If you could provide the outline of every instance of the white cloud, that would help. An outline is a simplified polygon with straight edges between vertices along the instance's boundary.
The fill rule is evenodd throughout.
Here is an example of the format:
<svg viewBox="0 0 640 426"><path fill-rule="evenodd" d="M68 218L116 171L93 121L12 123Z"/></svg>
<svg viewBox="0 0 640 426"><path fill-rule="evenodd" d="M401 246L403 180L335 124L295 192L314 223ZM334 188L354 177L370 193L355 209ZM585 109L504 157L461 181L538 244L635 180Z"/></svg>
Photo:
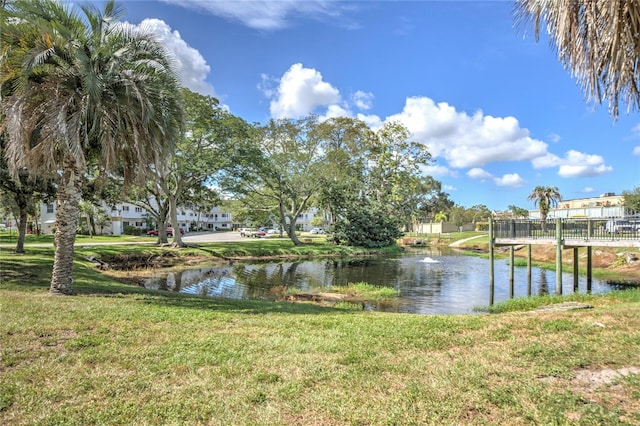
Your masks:
<svg viewBox="0 0 640 426"><path fill-rule="evenodd" d="M397 121L405 125L411 134L412 140L426 144L434 159L443 158L449 166L431 166L424 168L426 174L434 176L455 176L451 169L471 169L466 173L470 178L484 181L491 180L498 186L517 187L524 184L524 179L517 173L495 177L481 168L487 164L497 162L530 161L535 169L557 167L559 177L585 177L602 175L611 171L612 167L605 164L602 156L586 154L574 150L568 151L563 158L549 152L547 143L532 138L526 128L522 128L516 118L488 116L479 111L472 115L458 111L452 106L444 102L436 104L432 99L425 97L411 97L406 99L405 106L401 112L382 119L376 115L355 114L357 118L363 121L374 130L382 126L383 122ZM261 90L271 99L271 115L275 118L299 118L321 109L325 109L322 119L341 116L352 117L351 106L342 99L339 90L324 80L321 72L298 63L293 65L278 79L262 76ZM351 99L355 107L362 109L369 108L373 94L358 91ZM559 140L559 135L551 134L550 138L555 141ZM640 149L636 148L633 153L638 154Z"/></svg>
<svg viewBox="0 0 640 426"><path fill-rule="evenodd" d="M176 68L181 80L182 85L193 91L201 94L215 96L215 91L213 86L206 81L207 76L210 72L210 68L198 50L191 47L182 39L179 32L174 30L162 20L154 19L145 19L138 25L131 25L145 32L153 33L162 44L170 53L175 59Z"/></svg>
<svg viewBox="0 0 640 426"><path fill-rule="evenodd" d="M558 143L561 139L560 135L559 135L555 133L550 133L547 138L552 142L554 143Z"/></svg>
<svg viewBox="0 0 640 426"><path fill-rule="evenodd" d="M640 155L640 146L635 146L637 147L634 147L633 151L633 155Z"/></svg>
<svg viewBox="0 0 640 426"><path fill-rule="evenodd" d="M566 153L562 163L557 174L562 177L593 177L611 172L613 168L604 164L604 160L602 156L585 154L574 150L571 150Z"/></svg>
<svg viewBox="0 0 640 426"><path fill-rule="evenodd" d="M333 21L342 16L345 6L330 0L281 0L277 1L269 0L247 0L225 1L199 0L162 0L168 3L199 10L233 21L237 21L248 27L260 30L276 30L284 28L290 25L289 20L290 16L306 16L320 20L329 18Z"/></svg>
<svg viewBox="0 0 640 426"><path fill-rule="evenodd" d="M372 93L364 92L362 91L358 91L353 95L352 100L356 107L362 110L368 110L372 108L374 96Z"/></svg>
<svg viewBox="0 0 640 426"><path fill-rule="evenodd" d="M467 176L472 179L483 181L491 180L495 177L492 174L480 168L472 168L467 172Z"/></svg>
<svg viewBox="0 0 640 426"><path fill-rule="evenodd" d="M314 69L310 68L304 68L302 64L298 63L292 65L283 75L280 80L276 92L265 92L266 95L272 94L272 98L270 106L271 115L275 118L299 118L307 115L312 112L318 107L335 105L340 103L341 99L339 91L330 84L324 81L321 73Z"/></svg>
<svg viewBox="0 0 640 426"><path fill-rule="evenodd" d="M319 120L324 121L331 118L342 117L348 117L351 115L349 111L342 107L334 104L335 105L329 105L325 114L319 117Z"/></svg>
<svg viewBox="0 0 640 426"><path fill-rule="evenodd" d="M594 193L596 190L594 188L590 187L585 187L579 192L587 194Z"/></svg>
<svg viewBox="0 0 640 426"><path fill-rule="evenodd" d="M448 168L444 166L438 165L428 165L421 168L425 175L436 177L443 177L448 176L453 177L457 177L457 173Z"/></svg>
<svg viewBox="0 0 640 426"><path fill-rule="evenodd" d="M504 177L498 178L494 178L494 181L497 186L505 187L516 188L523 186L526 181L516 173L512 174L506 174L502 176Z"/></svg>
<svg viewBox="0 0 640 426"><path fill-rule="evenodd" d="M590 177L602 175L611 172L613 168L604 164L603 156L586 154L575 150L566 151L564 158L549 153L532 161L534 168L538 169L542 168L559 167L558 172L559 176L568 178L577 177Z"/></svg>
<svg viewBox="0 0 640 426"><path fill-rule="evenodd" d="M362 121L367 124L368 127L375 131L376 130L383 126L383 121L379 116L375 115L366 115L359 113L356 116L356 118Z"/></svg>
<svg viewBox="0 0 640 426"><path fill-rule="evenodd" d="M457 191L457 188L451 185L443 185L442 188L445 191Z"/></svg>
<svg viewBox="0 0 640 426"><path fill-rule="evenodd" d="M538 169L545 168L556 167L562 164L563 160L559 157L550 153L548 153L532 160L532 164L534 168Z"/></svg>
<svg viewBox="0 0 640 426"><path fill-rule="evenodd" d="M467 172L467 176L472 179L476 180L480 180L481 182L492 181L498 186L514 188L521 187L526 181L516 173L510 174L506 174L501 177L496 177L492 174L483 169L479 168L472 168Z"/></svg>
<svg viewBox="0 0 640 426"><path fill-rule="evenodd" d="M471 116L463 112L459 112L447 103L437 103L426 97L407 98L403 111L386 119L399 121L405 125L412 134L414 140L427 144L433 157L444 157L453 168L480 167L488 163L502 161L525 161L532 160L547 153L547 143L530 138L528 130L520 127L518 121L512 117L505 118L486 116L480 111Z"/></svg>

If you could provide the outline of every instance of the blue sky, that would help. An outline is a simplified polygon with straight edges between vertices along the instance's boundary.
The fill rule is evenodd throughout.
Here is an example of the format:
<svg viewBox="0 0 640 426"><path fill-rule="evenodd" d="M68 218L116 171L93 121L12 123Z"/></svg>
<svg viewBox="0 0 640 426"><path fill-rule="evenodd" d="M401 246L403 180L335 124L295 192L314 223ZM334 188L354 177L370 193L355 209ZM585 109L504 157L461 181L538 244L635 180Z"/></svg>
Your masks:
<svg viewBox="0 0 640 426"><path fill-rule="evenodd" d="M314 113L322 117L345 116L361 118L375 129L388 120L402 121L412 133L412 139L427 145L435 160L424 172L438 178L455 203L468 207L481 203L495 210L506 210L509 205L534 208L527 196L536 185L557 186L565 199L584 198L612 191L617 194L640 185L640 113L623 109L618 121L613 121L606 105L596 106L586 101L579 85L557 60L556 53L543 36L537 44L530 29L515 28L511 2L496 1L268 1L208 1L164 0L160 1L124 1L127 21L155 32L175 56L184 85L197 92L216 96L233 113L248 121L265 123L271 118L298 118Z"/></svg>

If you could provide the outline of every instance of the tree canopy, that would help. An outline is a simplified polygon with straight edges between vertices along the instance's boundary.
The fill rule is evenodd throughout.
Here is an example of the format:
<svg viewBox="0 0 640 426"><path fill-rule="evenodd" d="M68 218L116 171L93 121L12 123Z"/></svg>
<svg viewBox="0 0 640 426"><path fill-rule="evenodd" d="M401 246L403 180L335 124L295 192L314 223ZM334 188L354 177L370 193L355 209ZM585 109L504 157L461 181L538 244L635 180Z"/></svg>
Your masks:
<svg viewBox="0 0 640 426"><path fill-rule="evenodd" d="M588 100L592 100L597 104L608 102L610 112L615 120L619 113L619 104L626 105L628 109L640 109L640 36L640 2L636 0L573 0L569 1L553 0L516 0L514 13L517 24L521 26L529 26L533 24L537 40L544 25L560 61L578 80Z"/></svg>
<svg viewBox="0 0 640 426"><path fill-rule="evenodd" d="M640 213L640 186L636 186L633 190L626 190L622 192L624 199L624 203L626 207L636 212L636 213Z"/></svg>

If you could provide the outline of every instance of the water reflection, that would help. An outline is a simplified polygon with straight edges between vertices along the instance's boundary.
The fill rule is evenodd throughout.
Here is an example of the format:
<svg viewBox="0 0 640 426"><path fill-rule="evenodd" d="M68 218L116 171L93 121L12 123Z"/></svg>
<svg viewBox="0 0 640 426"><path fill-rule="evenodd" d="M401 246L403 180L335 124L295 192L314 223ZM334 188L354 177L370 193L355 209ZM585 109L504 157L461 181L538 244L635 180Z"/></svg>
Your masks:
<svg viewBox="0 0 640 426"><path fill-rule="evenodd" d="M361 282L392 287L400 291L398 298L368 308L375 310L427 314L446 314L473 313L476 307L488 306L489 300L489 261L478 257L466 256L448 249L439 249L395 257L356 259L341 259L287 262L235 262L229 265L184 270L168 274L161 272L144 285L149 288L175 291L206 296L242 299L273 299L273 288L293 288L306 291ZM495 277L495 302L509 298L509 267L506 260L496 260L494 269ZM534 268L532 275L532 294L544 294L555 291L555 285L550 289L548 283L555 282L555 272ZM515 297L527 296L527 271L525 267L515 268ZM592 293L608 291L614 287L605 282L593 280ZM573 277L566 273L563 277L563 291L566 295L573 290ZM579 290L586 292L586 278L580 277Z"/></svg>

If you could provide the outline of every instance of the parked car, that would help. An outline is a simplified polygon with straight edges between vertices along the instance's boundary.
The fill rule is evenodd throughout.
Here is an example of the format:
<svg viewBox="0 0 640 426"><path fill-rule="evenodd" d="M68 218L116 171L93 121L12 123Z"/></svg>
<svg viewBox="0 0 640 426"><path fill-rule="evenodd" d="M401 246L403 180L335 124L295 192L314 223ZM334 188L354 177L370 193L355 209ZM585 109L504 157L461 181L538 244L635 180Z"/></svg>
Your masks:
<svg viewBox="0 0 640 426"><path fill-rule="evenodd" d="M312 234L325 234L325 231L321 228L314 228L309 232Z"/></svg>
<svg viewBox="0 0 640 426"><path fill-rule="evenodd" d="M265 232L267 232L267 234L278 234L281 232L275 229L269 229Z"/></svg>
<svg viewBox="0 0 640 426"><path fill-rule="evenodd" d="M154 230L149 230L147 233L148 236L157 236L159 235L159 231L156 229ZM173 229L172 227L168 227L166 230L167 236L169 237L173 237ZM181 235L184 235L185 231L184 228L179 228L180 230Z"/></svg>
<svg viewBox="0 0 640 426"><path fill-rule="evenodd" d="M607 221L605 228L606 232L610 234L613 233L617 234L627 232L632 232L636 229L633 223L628 220L614 219Z"/></svg>
<svg viewBox="0 0 640 426"><path fill-rule="evenodd" d="M243 237L253 237L257 238L262 237L266 235L266 232L259 229L253 228L241 228L240 231L240 235Z"/></svg>

